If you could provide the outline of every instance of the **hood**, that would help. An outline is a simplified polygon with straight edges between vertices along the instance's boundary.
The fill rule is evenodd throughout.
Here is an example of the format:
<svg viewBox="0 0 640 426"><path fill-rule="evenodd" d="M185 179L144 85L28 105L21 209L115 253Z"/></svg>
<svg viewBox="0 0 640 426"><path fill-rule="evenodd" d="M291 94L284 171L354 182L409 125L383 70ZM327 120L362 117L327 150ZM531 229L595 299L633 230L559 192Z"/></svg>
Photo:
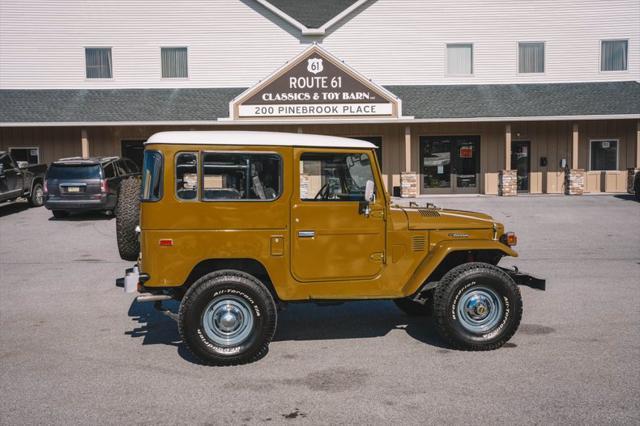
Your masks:
<svg viewBox="0 0 640 426"><path fill-rule="evenodd" d="M409 229L480 229L493 228L495 221L491 216L481 213L458 210L454 210L435 208L403 208L408 220L408 225Z"/></svg>

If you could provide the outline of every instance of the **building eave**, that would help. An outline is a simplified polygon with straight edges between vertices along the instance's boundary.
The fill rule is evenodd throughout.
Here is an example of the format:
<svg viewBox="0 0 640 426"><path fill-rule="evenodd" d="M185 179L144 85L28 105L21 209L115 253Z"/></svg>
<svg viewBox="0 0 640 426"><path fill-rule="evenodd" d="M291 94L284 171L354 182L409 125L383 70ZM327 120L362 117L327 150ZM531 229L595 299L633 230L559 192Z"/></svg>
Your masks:
<svg viewBox="0 0 640 426"><path fill-rule="evenodd" d="M544 121L583 121L640 119L640 114L620 114L616 115L588 115L546 116L512 117L463 117L420 119L405 117L397 119L364 119L358 118L331 119L259 120L233 120L181 121L106 121L84 122L1 122L0 127L89 127L112 126L233 126L242 125L255 126L284 125L308 125L321 124L328 125L351 124L404 124L437 123L496 122L521 122Z"/></svg>

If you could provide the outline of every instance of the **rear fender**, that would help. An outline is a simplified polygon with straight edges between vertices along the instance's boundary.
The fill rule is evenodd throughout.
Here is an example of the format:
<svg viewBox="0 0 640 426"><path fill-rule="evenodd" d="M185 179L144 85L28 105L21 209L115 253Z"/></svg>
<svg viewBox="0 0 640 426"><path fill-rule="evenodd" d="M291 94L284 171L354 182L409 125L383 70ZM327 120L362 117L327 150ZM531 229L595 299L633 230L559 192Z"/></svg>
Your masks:
<svg viewBox="0 0 640 426"><path fill-rule="evenodd" d="M503 253L505 256L518 257L518 253L509 247L498 241L492 240L447 240L439 243L432 249L415 271L403 288L403 294L408 295L414 294L425 282L441 263L450 253L464 251L497 251Z"/></svg>

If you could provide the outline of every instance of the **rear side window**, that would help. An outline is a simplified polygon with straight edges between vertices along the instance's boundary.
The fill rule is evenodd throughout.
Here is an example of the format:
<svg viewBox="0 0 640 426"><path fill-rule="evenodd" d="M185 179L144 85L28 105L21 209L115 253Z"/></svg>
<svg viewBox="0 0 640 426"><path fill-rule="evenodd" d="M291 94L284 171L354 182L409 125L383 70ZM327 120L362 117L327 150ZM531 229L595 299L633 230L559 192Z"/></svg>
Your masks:
<svg viewBox="0 0 640 426"><path fill-rule="evenodd" d="M114 163L111 163L104 166L104 175L106 179L112 178L116 176L115 175Z"/></svg>
<svg viewBox="0 0 640 426"><path fill-rule="evenodd" d="M191 152L189 153L179 153L176 157L176 169L175 173L176 181L176 195L179 199L186 200L193 200L197 199L198 177L198 158L196 153Z"/></svg>
<svg viewBox="0 0 640 426"><path fill-rule="evenodd" d="M156 151L145 151L144 153L142 179L142 201L157 201L161 199L162 193L162 155Z"/></svg>
<svg viewBox="0 0 640 426"><path fill-rule="evenodd" d="M48 179L90 179L101 179L100 166L98 165L59 165L55 164L48 168L47 175Z"/></svg>
<svg viewBox="0 0 640 426"><path fill-rule="evenodd" d="M273 200L279 197L281 190L281 158L276 154L240 153L226 153L216 152L214 153L204 153L202 163L203 174L202 185L203 191L202 200Z"/></svg>

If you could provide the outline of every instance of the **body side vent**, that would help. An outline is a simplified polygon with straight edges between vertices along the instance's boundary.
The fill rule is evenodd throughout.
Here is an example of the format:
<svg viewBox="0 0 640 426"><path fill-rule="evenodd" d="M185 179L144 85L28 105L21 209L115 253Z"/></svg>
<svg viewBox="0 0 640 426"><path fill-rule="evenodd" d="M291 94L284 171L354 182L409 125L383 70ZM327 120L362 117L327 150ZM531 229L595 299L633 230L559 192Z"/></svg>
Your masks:
<svg viewBox="0 0 640 426"><path fill-rule="evenodd" d="M412 238L412 248L414 252L425 251L426 245L426 236L424 235L417 235Z"/></svg>
<svg viewBox="0 0 640 426"><path fill-rule="evenodd" d="M431 209L418 209L418 213L419 212L421 216L426 217L440 217L440 215L438 211Z"/></svg>

